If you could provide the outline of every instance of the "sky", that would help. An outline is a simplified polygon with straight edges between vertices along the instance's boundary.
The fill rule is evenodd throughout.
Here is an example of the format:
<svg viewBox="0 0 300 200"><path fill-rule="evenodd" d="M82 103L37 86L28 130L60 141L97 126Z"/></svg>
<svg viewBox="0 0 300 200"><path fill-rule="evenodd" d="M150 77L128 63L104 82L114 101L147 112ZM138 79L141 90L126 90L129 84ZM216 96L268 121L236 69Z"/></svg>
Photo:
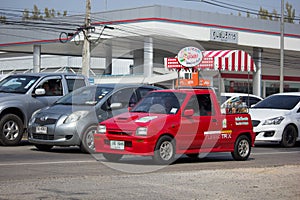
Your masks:
<svg viewBox="0 0 300 200"><path fill-rule="evenodd" d="M207 3L199 2L202 0L91 0L92 13L97 12L128 8L132 8L136 7L154 5L165 5L174 7L178 7L187 8L206 11L213 12L238 15L238 11L234 11L229 9L223 9L220 7L211 5ZM35 4L42 12L45 8L54 9L57 11L61 11L61 13L66 10L68 15L83 14L85 13L86 0L0 0L1 4L0 8L0 12L4 12L8 9L14 9L23 11L25 9L32 10ZM257 10L261 7L269 11L273 11L275 8L279 14L280 12L281 4L281 0L216 0L212 0L215 2L225 2L226 4L230 4L246 8ZM289 2L293 7L296 11L296 17L300 18L300 0L284 0L284 2Z"/></svg>

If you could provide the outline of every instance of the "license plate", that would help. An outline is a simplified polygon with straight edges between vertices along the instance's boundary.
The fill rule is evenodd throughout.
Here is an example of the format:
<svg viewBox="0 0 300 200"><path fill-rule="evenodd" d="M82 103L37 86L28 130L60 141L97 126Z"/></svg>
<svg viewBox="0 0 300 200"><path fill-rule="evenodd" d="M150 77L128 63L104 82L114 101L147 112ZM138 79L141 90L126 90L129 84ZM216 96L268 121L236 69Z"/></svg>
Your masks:
<svg viewBox="0 0 300 200"><path fill-rule="evenodd" d="M124 142L125 141L119 141L111 140L110 143L110 148L113 149L124 150L124 145L125 147Z"/></svg>
<svg viewBox="0 0 300 200"><path fill-rule="evenodd" d="M36 133L43 134L47 134L47 127L42 126L38 126L37 128L36 126Z"/></svg>

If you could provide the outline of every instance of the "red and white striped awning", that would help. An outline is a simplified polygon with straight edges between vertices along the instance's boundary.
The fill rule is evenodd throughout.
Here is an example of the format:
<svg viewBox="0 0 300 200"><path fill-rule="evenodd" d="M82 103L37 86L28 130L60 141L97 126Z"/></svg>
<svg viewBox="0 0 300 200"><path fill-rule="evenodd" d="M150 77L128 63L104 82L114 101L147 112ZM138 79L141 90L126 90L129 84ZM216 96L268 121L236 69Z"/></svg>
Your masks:
<svg viewBox="0 0 300 200"><path fill-rule="evenodd" d="M216 50L214 51L203 51L203 58L201 62L196 66L192 68L195 69L208 69L226 71L247 71L249 72L256 71L255 63L254 62L250 55L244 51L240 50ZM179 70L183 69L187 69L187 68L183 66L178 62L177 58L166 58L165 61L166 68Z"/></svg>

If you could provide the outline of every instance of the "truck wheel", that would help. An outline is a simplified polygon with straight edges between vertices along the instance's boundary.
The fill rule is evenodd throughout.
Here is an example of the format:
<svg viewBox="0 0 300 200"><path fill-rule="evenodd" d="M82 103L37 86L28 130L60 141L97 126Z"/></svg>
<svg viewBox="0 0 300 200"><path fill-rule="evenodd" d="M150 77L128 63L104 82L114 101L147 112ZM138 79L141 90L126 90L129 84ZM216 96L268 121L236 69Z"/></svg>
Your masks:
<svg viewBox="0 0 300 200"><path fill-rule="evenodd" d="M90 126L90 127L86 129L82 137L82 139L80 147L81 151L85 153L93 153L95 152L94 139L94 133L96 133L97 127L98 126Z"/></svg>
<svg viewBox="0 0 300 200"><path fill-rule="evenodd" d="M23 123L21 119L17 116L13 114L5 114L0 121L0 142L2 145L9 146L18 145L22 139L24 127L23 129Z"/></svg>
<svg viewBox="0 0 300 200"><path fill-rule="evenodd" d="M296 143L296 139L298 134L296 128L294 126L290 125L286 126L283 132L282 137L281 143L280 141L281 146L286 147L293 147Z"/></svg>
<svg viewBox="0 0 300 200"><path fill-rule="evenodd" d="M251 151L251 145L250 141L248 137L244 135L242 135L238 137L235 143L234 150L231 154L234 159L234 160L241 161L247 160L250 155Z"/></svg>
<svg viewBox="0 0 300 200"><path fill-rule="evenodd" d="M38 150L43 151L48 151L52 149L54 147L51 145L36 145L38 144L34 145Z"/></svg>
<svg viewBox="0 0 300 200"><path fill-rule="evenodd" d="M111 162L115 162L119 161L122 157L124 155L120 154L117 154L103 153L104 158L109 161Z"/></svg>
<svg viewBox="0 0 300 200"><path fill-rule="evenodd" d="M170 164L174 162L175 154L175 143L173 139L169 136L162 136L158 141L155 148L153 159L155 163L163 165L164 164Z"/></svg>

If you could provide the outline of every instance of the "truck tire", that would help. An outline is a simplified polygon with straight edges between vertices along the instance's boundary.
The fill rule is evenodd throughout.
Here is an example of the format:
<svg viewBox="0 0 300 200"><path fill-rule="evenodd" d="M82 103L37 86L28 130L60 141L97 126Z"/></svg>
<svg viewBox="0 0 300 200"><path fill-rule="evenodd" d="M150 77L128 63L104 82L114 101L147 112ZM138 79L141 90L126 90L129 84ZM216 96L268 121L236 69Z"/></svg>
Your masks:
<svg viewBox="0 0 300 200"><path fill-rule="evenodd" d="M16 115L12 114L5 114L0 121L0 143L5 146L9 146L18 145L20 142L23 136L23 130L24 132L23 124L22 120Z"/></svg>
<svg viewBox="0 0 300 200"><path fill-rule="evenodd" d="M112 162L116 162L120 160L123 156L122 154L117 154L103 153L104 158L109 161Z"/></svg>
<svg viewBox="0 0 300 200"><path fill-rule="evenodd" d="M235 151L231 152L232 156L234 159L234 160L241 161L247 160L250 155L251 151L251 144L250 140L247 136L243 135L242 135L238 137L235 143L234 150Z"/></svg>
<svg viewBox="0 0 300 200"><path fill-rule="evenodd" d="M287 148L295 146L298 133L297 132L296 128L292 125L288 125L284 130L282 135L282 139L280 143L282 147L287 147Z"/></svg>
<svg viewBox="0 0 300 200"><path fill-rule="evenodd" d="M96 132L97 128L97 126L95 125L93 126L91 126L86 129L82 137L82 140L80 146L81 151L85 153L95 153L94 138L94 133Z"/></svg>
<svg viewBox="0 0 300 200"><path fill-rule="evenodd" d="M162 136L158 141L155 148L154 153L153 159L156 164L165 165L170 164L174 162L175 154L176 154L175 145L174 139L169 136Z"/></svg>

